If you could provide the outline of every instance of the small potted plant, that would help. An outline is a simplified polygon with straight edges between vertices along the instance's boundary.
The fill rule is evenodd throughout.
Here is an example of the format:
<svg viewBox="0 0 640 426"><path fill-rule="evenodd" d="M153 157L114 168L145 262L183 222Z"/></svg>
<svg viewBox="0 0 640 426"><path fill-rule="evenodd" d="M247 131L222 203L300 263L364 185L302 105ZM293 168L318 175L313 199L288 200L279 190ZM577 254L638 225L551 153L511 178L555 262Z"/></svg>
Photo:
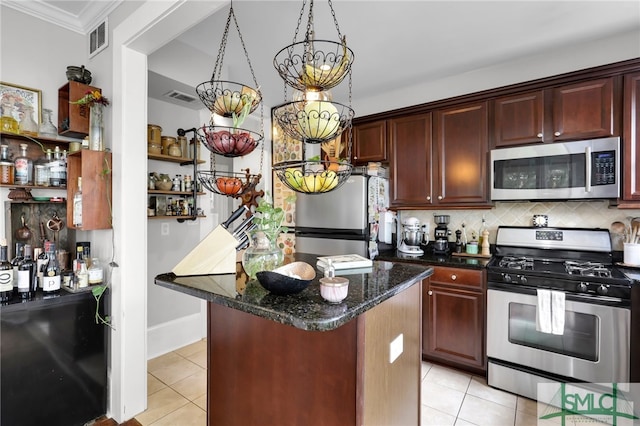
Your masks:
<svg viewBox="0 0 640 426"><path fill-rule="evenodd" d="M284 210L280 207L274 207L268 192L263 199L259 202L252 222L257 226L249 232L250 245L243 254L242 259L242 265L249 278L255 278L257 272L264 271L270 271L282 265L284 258L284 254L281 247L277 243L278 236L283 232L287 232L288 228L282 225L285 215Z"/></svg>

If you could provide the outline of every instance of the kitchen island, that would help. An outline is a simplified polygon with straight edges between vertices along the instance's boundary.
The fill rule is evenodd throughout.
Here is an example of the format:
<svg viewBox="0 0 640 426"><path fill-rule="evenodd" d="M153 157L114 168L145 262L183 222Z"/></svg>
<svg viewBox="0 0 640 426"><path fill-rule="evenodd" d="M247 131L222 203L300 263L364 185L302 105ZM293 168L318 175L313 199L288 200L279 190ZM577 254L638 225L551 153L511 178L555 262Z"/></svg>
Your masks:
<svg viewBox="0 0 640 426"><path fill-rule="evenodd" d="M251 424L272 425L299 424L309 425L388 424L420 424L421 322L421 282L432 274L432 267L375 260L371 271L346 275L350 280L348 297L340 304L330 304L321 299L319 286L320 270L309 287L297 295L279 296L268 293L256 280L248 280L239 263L235 274L177 277L172 273L156 276L155 284L208 300L208 425L243 425ZM294 260L316 265L316 256L296 253Z"/></svg>

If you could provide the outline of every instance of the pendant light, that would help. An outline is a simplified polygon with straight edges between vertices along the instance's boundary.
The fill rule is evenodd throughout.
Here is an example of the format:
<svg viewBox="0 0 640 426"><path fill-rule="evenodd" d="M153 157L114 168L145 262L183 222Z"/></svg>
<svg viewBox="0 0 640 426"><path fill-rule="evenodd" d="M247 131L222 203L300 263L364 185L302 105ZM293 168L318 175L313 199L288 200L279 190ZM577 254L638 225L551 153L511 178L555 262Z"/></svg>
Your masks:
<svg viewBox="0 0 640 426"><path fill-rule="evenodd" d="M352 141L351 124L354 114L351 104L351 67L354 56L347 44L346 37L341 34L331 0L328 3L338 36L338 41L315 38L314 19L314 1L303 1L292 44L282 49L275 55L274 66L285 83L285 103L273 109L273 116L277 125L289 138L302 142L304 161L280 163L274 166L274 170L279 179L288 187L297 192L319 194L335 189L344 183L351 174L352 166L348 161L342 161L338 158L341 151L334 148L347 145L347 158L350 158ZM347 76L349 81L349 106L333 100L329 90L343 82ZM323 153L330 154L318 159L305 159L305 144L321 144ZM307 4L308 8L306 29L303 41L297 41ZM295 90L293 99L287 103L287 85Z"/></svg>
<svg viewBox="0 0 640 426"><path fill-rule="evenodd" d="M216 171L216 154L228 157L237 157L251 154L264 137L264 126L262 97L234 11L232 1L218 52L211 79L200 84L195 88L198 96L211 113L210 123L195 130L200 140L210 152L210 171L198 171L198 179L205 188L217 194L238 198L255 189L261 178L264 153L264 144L262 144L260 155L260 174L251 174L249 168L240 172ZM232 18L236 28L253 81L253 86L237 82L222 79L222 68ZM246 118L255 111L260 107L260 131L246 129L243 124Z"/></svg>

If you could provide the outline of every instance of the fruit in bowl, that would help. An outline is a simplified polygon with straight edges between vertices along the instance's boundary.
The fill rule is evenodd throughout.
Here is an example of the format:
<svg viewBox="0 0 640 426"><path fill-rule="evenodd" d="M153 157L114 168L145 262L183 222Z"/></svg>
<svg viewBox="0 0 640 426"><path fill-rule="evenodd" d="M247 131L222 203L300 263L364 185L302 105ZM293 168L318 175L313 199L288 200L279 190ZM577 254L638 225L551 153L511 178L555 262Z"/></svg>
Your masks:
<svg viewBox="0 0 640 426"><path fill-rule="evenodd" d="M298 129L298 133L312 140L324 140L334 138L340 127L340 116L336 107L331 102L325 101L313 101L307 103L304 108L304 112L299 112Z"/></svg>
<svg viewBox="0 0 640 426"><path fill-rule="evenodd" d="M239 178L231 177L219 177L215 179L217 189L223 194L228 195L234 195L239 193L242 189L242 182Z"/></svg>
<svg viewBox="0 0 640 426"><path fill-rule="evenodd" d="M234 146L233 153L239 156L242 156L249 153L253 151L256 146L255 138L252 138L249 132L240 132L231 135L234 141Z"/></svg>

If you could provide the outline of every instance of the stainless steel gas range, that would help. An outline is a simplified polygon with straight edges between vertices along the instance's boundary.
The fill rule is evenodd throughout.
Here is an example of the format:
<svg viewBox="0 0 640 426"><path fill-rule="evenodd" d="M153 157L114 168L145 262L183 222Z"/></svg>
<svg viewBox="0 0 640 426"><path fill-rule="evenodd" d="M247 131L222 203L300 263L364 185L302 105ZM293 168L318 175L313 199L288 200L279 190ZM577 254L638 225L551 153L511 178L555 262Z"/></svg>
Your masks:
<svg viewBox="0 0 640 426"><path fill-rule="evenodd" d="M514 227L499 227L497 235L495 255L488 265L487 326L488 385L536 400L537 384L544 382L626 383L630 381L631 292L633 281L616 268L612 260L612 249L609 231L602 229Z"/></svg>

